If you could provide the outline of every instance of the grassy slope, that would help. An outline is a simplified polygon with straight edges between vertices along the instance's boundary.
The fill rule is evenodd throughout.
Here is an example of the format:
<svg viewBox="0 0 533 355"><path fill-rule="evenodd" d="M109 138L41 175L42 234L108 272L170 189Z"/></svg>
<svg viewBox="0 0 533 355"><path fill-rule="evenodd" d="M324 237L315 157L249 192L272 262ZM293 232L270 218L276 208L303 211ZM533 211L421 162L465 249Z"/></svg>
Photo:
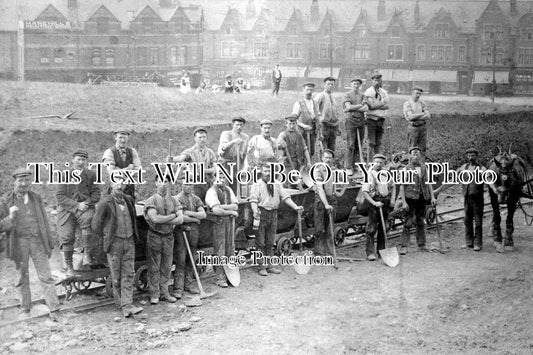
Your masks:
<svg viewBox="0 0 533 355"><path fill-rule="evenodd" d="M240 115L251 121L267 118L275 120L274 132L276 137L283 127L282 118L288 114L300 93L282 92L279 98L273 97L264 91L251 92L241 95L193 95L181 96L175 88L116 88L55 83L30 83L0 82L0 110L1 114L0 155L3 168L0 172L0 193L11 187L10 171L29 161L50 161L59 164L69 161L71 152L78 148L85 148L90 152L90 161L99 161L104 150L113 144L112 129L123 125L136 132L132 137L132 145L138 149L145 168L151 173L150 163L163 160L167 153L168 138L174 138L173 150L177 152L194 144L191 136L193 127L202 125L211 126L208 144L216 150L220 131L228 128L231 117ZM498 113L507 113L504 119L492 115L466 117L455 114L494 113L494 109L485 102L450 101L450 98L439 98L439 102L427 101L429 108L435 115L428 125L429 152L437 160L450 162L454 167L462 160L464 148L473 144L484 151L483 158L488 159L490 151L498 144L508 147L509 143L514 142L516 148L531 161L533 148L529 142L533 129L529 115L516 115L512 111L525 111L525 107L498 105L496 109ZM392 144L395 151L406 149L406 125L400 110L405 97L392 97L391 118L387 124L392 127ZM46 119L27 119L30 115L65 114L74 110L78 120ZM256 135L259 131L257 123L245 125L247 133ZM52 190L45 186L35 186L36 190L51 198ZM337 150L342 156L345 146L344 140L339 140ZM144 196L150 192L152 186L143 186L139 189ZM387 134L383 146L388 147Z"/></svg>

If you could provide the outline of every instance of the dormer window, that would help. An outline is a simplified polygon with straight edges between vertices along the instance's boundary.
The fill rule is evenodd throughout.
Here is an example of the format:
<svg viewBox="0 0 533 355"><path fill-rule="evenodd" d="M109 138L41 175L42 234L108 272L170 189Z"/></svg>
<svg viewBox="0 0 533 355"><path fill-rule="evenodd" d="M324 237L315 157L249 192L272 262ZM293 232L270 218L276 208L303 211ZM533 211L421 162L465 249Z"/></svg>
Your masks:
<svg viewBox="0 0 533 355"><path fill-rule="evenodd" d="M230 26L226 26L224 30L224 34L227 35L231 35L233 32L232 28Z"/></svg>
<svg viewBox="0 0 533 355"><path fill-rule="evenodd" d="M436 23L435 26L434 36L437 38L449 38L449 24L447 23Z"/></svg>
<svg viewBox="0 0 533 355"><path fill-rule="evenodd" d="M365 37L367 34L367 29L363 27L359 27L361 28L356 28L355 32L355 36L361 38Z"/></svg>
<svg viewBox="0 0 533 355"><path fill-rule="evenodd" d="M291 26L291 28L290 26L288 30L289 34L290 35L296 35L296 27L294 26Z"/></svg>

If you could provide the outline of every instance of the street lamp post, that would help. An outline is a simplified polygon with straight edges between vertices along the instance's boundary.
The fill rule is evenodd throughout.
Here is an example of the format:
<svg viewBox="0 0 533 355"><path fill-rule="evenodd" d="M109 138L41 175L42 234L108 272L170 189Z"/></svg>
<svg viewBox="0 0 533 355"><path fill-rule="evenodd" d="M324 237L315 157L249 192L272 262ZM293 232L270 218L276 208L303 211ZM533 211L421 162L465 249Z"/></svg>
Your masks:
<svg viewBox="0 0 533 355"><path fill-rule="evenodd" d="M493 34L493 46L492 65L492 89L491 100L494 105L495 98L496 84L495 74L496 70L495 63L496 65L496 49L497 51L496 42L496 36L494 32Z"/></svg>

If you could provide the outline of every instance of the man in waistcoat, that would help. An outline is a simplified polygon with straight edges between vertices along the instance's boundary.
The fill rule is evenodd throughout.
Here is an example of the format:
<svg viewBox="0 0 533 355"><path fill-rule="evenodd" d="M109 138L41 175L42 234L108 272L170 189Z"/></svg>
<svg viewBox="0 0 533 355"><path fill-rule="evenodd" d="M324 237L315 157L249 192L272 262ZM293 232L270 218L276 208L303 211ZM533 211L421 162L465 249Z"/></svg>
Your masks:
<svg viewBox="0 0 533 355"><path fill-rule="evenodd" d="M102 159L103 163L109 164L107 169L109 174L114 170L118 169L125 170L133 170L142 168L140 158L136 150L128 145L130 134L128 130L121 128L115 131L114 130L115 145L104 152ZM125 187L124 193L130 195L135 199L135 185L130 184Z"/></svg>
<svg viewBox="0 0 533 355"><path fill-rule="evenodd" d="M334 77L328 77L324 79L324 90L317 95L316 99L320 112L319 120L321 127L320 127L324 149L325 148L335 151L336 145L336 137L341 133L339 125L339 120L337 110L337 103L333 97L332 92L335 81Z"/></svg>
<svg viewBox="0 0 533 355"><path fill-rule="evenodd" d="M51 255L54 244L50 230L46 211L40 195L31 191L32 173L26 169L18 169L12 175L14 179L14 188L0 199L0 232L7 232L7 257L14 261L20 276L17 286L20 295L22 312L28 314L31 309L31 296L29 272L29 259L31 258L38 276L45 301L50 311L50 316L54 321L59 307L59 302L55 290L55 281L52 276L48 259Z"/></svg>
<svg viewBox="0 0 533 355"><path fill-rule="evenodd" d="M319 130L317 124L317 120L319 116L319 110L318 105L314 99L313 101L313 92L316 85L312 83L305 83L303 86L304 97L296 102L293 107L292 114L297 116L297 123L300 132L304 138L311 158L313 158L315 153L315 144Z"/></svg>
<svg viewBox="0 0 533 355"><path fill-rule="evenodd" d="M250 138L247 134L243 132L243 128L246 122L246 120L242 117L234 117L232 120L232 130L223 131L220 136L220 141L218 149L219 161L229 170L228 163L234 163L234 173L233 175L234 179L232 184L230 185L235 194L237 192L237 182L235 178L237 174L237 160L239 160L238 167L242 170L244 166L248 142Z"/></svg>
<svg viewBox="0 0 533 355"><path fill-rule="evenodd" d="M399 197L403 202L403 208L408 210L401 240L399 254L403 255L407 254L408 248L410 241L410 230L414 223L416 227L416 238L419 251L429 251L426 245L425 226L424 220L425 216L426 201L431 201L432 205L436 205L433 189L431 184L426 183L427 177L427 171L425 166L422 161L420 148L416 147L409 148L410 159L409 163L404 169L405 171L414 170L414 184L404 184L400 185L400 190Z"/></svg>
<svg viewBox="0 0 533 355"><path fill-rule="evenodd" d="M384 132L384 122L388 112L389 106L389 98L387 92L382 87L382 74L377 72L371 77L372 81L372 86L367 89L364 94L364 102L368 109L366 113L367 138L369 146L369 156L373 156L373 155L381 152L382 139Z"/></svg>
<svg viewBox="0 0 533 355"><path fill-rule="evenodd" d="M67 277L74 276L73 263L73 253L77 226L81 229L82 244L84 249L84 258L83 263L87 265L93 265L93 253L92 246L96 244L92 237L91 222L95 212L95 206L99 202L101 193L100 188L96 183L96 174L94 171L87 169L88 152L84 150L77 150L73 154L71 170L81 170L80 174L81 182L77 184L57 184L55 194L58 205L57 212L57 231L60 238L60 248L63 254L67 270Z"/></svg>
<svg viewBox="0 0 533 355"><path fill-rule="evenodd" d="M286 122L286 129L280 133L277 139L278 146L283 153L282 162L287 170L300 170L302 167L311 168L311 159L303 136L297 129L297 116L291 115L285 118Z"/></svg>
<svg viewBox="0 0 533 355"><path fill-rule="evenodd" d="M362 140L364 137L364 113L367 109L367 106L363 103L364 97L359 91L359 89L362 84L362 80L358 78L351 80L351 90L344 95L342 102L345 115L345 125L347 137L347 150L345 154L345 167L349 176L354 175L354 162L359 161L360 159L359 144L362 144ZM358 136L361 141L358 143Z"/></svg>

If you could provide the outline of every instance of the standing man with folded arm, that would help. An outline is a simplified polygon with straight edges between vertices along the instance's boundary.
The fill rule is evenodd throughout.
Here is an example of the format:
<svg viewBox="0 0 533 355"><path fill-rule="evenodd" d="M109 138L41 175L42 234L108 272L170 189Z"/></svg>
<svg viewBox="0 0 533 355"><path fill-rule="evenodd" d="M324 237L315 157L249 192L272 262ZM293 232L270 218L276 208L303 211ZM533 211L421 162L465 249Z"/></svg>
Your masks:
<svg viewBox="0 0 533 355"><path fill-rule="evenodd" d="M243 128L246 122L246 120L242 117L234 117L232 120L232 130L224 131L221 133L219 141L218 154L223 165L229 169L228 163L234 163L234 172L233 176L234 180L231 186L232 190L237 194L237 182L235 178L238 172L237 168L242 170L244 166L248 142L250 138L247 134L243 132Z"/></svg>
<svg viewBox="0 0 533 355"><path fill-rule="evenodd" d="M420 98L423 92L422 88L416 86L412 88L412 95L410 99L403 104L403 113L405 118L409 123L407 136L408 140L408 147L419 147L424 158L426 154L427 137L426 124L426 120L432 117L426 107L426 105Z"/></svg>
<svg viewBox="0 0 533 355"><path fill-rule="evenodd" d="M335 152L336 144L336 137L341 134L339 126L339 121L337 111L337 104L332 95L332 90L335 83L336 79L332 77L328 77L324 79L324 90L318 94L316 100L320 113L319 121L321 126L320 128L322 136L323 145L325 149L329 149Z"/></svg>
<svg viewBox="0 0 533 355"><path fill-rule="evenodd" d="M382 87L382 76L378 71L371 76L372 82L372 86L367 89L364 94L364 102L368 108L368 111L366 112L367 138L369 146L369 154L370 158L381 151L382 138L384 133L384 122L388 113L389 105L389 98L387 92Z"/></svg>
<svg viewBox="0 0 533 355"><path fill-rule="evenodd" d="M362 79L356 78L351 80L351 90L344 95L342 102L345 115L345 125L347 137L347 150L345 154L345 167L349 176L354 175L354 162L360 160L359 144L363 142L358 142L358 138L361 140L364 136L364 127L365 123L364 118L364 112L367 111L367 106L363 103L364 97L359 91L359 89L362 84Z"/></svg>
<svg viewBox="0 0 533 355"><path fill-rule="evenodd" d="M318 125L319 109L317 102L313 98L313 92L315 87L315 83L305 83L303 86L304 97L297 101L293 106L292 115L297 116L297 123L300 132L304 138L311 158L313 158L315 153L315 145L319 129Z"/></svg>

